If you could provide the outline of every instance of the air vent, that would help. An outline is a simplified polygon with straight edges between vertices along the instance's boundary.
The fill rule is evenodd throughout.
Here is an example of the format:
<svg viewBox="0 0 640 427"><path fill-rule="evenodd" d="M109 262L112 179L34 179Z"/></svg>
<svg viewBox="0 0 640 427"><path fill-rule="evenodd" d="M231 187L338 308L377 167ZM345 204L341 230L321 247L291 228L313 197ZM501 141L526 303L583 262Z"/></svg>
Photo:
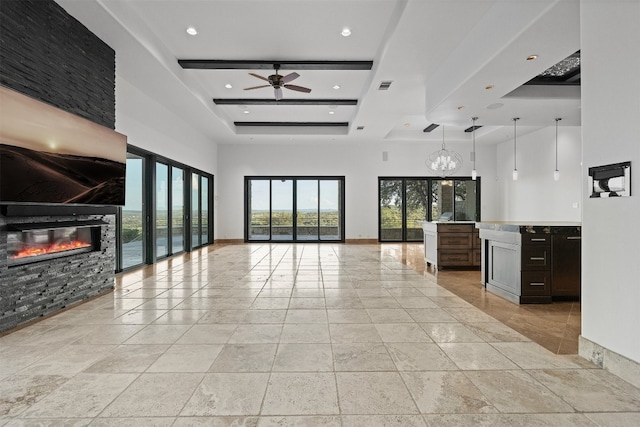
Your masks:
<svg viewBox="0 0 640 427"><path fill-rule="evenodd" d="M378 90L388 90L390 87L393 81L381 81L380 86L379 84Z"/></svg>
<svg viewBox="0 0 640 427"><path fill-rule="evenodd" d="M468 128L464 130L464 132L469 133L474 131L482 127L481 125L477 125L475 126L471 126Z"/></svg>
<svg viewBox="0 0 640 427"><path fill-rule="evenodd" d="M357 130L364 130L364 126L359 126L358 125Z"/></svg>
<svg viewBox="0 0 640 427"><path fill-rule="evenodd" d="M432 124L430 125L424 129L423 128L423 132L427 132L426 133L433 131L435 129L440 125L437 124Z"/></svg>

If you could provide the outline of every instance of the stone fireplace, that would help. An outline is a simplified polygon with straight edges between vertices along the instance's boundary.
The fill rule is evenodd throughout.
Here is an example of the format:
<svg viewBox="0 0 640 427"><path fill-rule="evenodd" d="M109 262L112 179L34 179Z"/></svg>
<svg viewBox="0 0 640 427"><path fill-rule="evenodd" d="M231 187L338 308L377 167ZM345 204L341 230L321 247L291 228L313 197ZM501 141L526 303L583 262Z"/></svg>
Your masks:
<svg viewBox="0 0 640 427"><path fill-rule="evenodd" d="M19 215L12 215L10 210L4 209L0 217L0 332L7 330L92 297L112 290L114 285L116 241L115 215L99 213L43 215L45 209L56 214L56 207L40 207L32 214L23 212Z"/></svg>

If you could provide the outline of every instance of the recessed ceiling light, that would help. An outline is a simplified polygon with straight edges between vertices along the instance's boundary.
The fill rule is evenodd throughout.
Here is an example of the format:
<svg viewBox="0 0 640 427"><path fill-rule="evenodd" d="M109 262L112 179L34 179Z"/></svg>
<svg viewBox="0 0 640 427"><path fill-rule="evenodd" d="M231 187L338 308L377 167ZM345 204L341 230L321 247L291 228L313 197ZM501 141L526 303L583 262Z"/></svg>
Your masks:
<svg viewBox="0 0 640 427"><path fill-rule="evenodd" d="M410 127L411 124L407 122L408 123L404 123L404 127Z"/></svg>
<svg viewBox="0 0 640 427"><path fill-rule="evenodd" d="M534 54L527 56L526 60L529 61L531 61L537 59L538 55Z"/></svg>
<svg viewBox="0 0 640 427"><path fill-rule="evenodd" d="M341 33L342 36L347 37L351 35L351 30L348 28L344 28Z"/></svg>
<svg viewBox="0 0 640 427"><path fill-rule="evenodd" d="M485 86L486 91L487 90L490 90L494 88L494 85L489 85Z"/></svg>
<svg viewBox="0 0 640 427"><path fill-rule="evenodd" d="M249 114L250 113L249 110L243 110L244 115L245 114Z"/></svg>
<svg viewBox="0 0 640 427"><path fill-rule="evenodd" d="M462 105L460 106L458 106L457 109L460 110L464 109L464 106Z"/></svg>
<svg viewBox="0 0 640 427"><path fill-rule="evenodd" d="M198 31L193 27L188 27L186 30L186 32L190 35L194 36L198 34Z"/></svg>
<svg viewBox="0 0 640 427"><path fill-rule="evenodd" d="M341 88L341 86L337 84L336 83L333 87L334 90L337 90Z"/></svg>
<svg viewBox="0 0 640 427"><path fill-rule="evenodd" d="M335 111L329 111L328 113L331 115L335 114Z"/></svg>
<svg viewBox="0 0 640 427"><path fill-rule="evenodd" d="M226 83L228 84L225 84L225 88L230 89L233 87L230 83Z"/></svg>

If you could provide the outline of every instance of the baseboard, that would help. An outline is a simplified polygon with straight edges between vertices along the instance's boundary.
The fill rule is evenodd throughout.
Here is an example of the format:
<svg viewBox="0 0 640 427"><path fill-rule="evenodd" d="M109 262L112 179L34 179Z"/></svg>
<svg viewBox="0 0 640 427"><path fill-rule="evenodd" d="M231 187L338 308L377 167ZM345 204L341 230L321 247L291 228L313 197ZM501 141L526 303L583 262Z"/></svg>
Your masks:
<svg viewBox="0 0 640 427"><path fill-rule="evenodd" d="M640 387L640 363L637 362L610 350L580 335L579 338L579 355L595 364L637 387Z"/></svg>
<svg viewBox="0 0 640 427"><path fill-rule="evenodd" d="M345 243L348 244L379 244L378 240L376 239L345 239Z"/></svg>
<svg viewBox="0 0 640 427"><path fill-rule="evenodd" d="M245 244L244 239L215 239L215 244Z"/></svg>

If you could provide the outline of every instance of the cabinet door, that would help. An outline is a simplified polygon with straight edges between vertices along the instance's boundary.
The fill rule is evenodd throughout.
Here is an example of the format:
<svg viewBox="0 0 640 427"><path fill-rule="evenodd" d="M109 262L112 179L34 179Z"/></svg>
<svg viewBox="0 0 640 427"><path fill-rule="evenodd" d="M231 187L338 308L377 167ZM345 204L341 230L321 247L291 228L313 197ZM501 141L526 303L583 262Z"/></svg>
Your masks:
<svg viewBox="0 0 640 427"><path fill-rule="evenodd" d="M552 245L553 256L552 273L552 296L560 296L579 297L581 292L581 241L579 236L554 235Z"/></svg>

